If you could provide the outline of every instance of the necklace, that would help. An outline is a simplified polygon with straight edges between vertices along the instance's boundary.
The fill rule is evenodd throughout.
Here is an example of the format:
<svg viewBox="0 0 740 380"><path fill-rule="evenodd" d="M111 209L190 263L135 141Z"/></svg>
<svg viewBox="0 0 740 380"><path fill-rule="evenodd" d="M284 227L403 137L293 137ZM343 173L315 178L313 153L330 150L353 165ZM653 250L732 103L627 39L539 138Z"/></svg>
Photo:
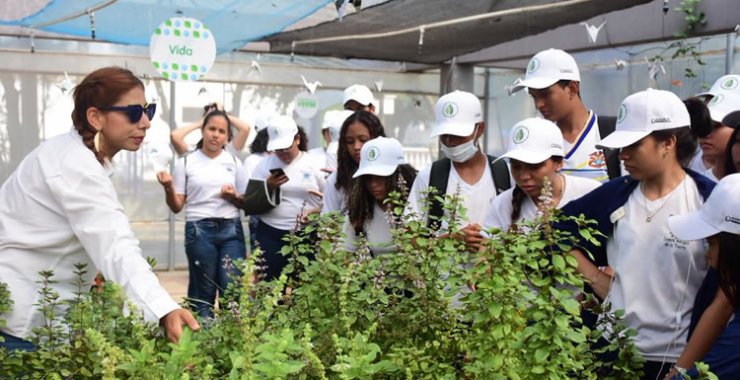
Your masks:
<svg viewBox="0 0 740 380"><path fill-rule="evenodd" d="M649 214L647 203L647 198L645 195L643 183L641 181L640 187L643 197L643 204L645 211L646 216L645 219L646 223L650 223L653 219L671 199L676 192L677 192L677 188L671 191L671 192L666 198L664 202L660 205L656 211L651 214ZM685 179L682 181L685 186Z"/></svg>

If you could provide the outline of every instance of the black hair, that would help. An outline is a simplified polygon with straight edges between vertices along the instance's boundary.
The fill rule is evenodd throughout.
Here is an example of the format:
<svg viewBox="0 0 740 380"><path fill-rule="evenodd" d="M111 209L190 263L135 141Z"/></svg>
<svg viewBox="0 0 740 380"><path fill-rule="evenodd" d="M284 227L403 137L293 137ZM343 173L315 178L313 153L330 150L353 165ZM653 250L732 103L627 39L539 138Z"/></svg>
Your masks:
<svg viewBox="0 0 740 380"><path fill-rule="evenodd" d="M510 226L513 227L521 214L521 207L527 195L519 186L514 186L512 197L512 206L511 221ZM561 163L563 161L563 157L557 156L552 156L547 160L552 160L557 163ZM543 165L546 161L542 163ZM530 165L529 163L525 165Z"/></svg>
<svg viewBox="0 0 740 380"><path fill-rule="evenodd" d="M357 169L358 165L348 151L345 143L348 127L354 123L358 122L364 125L368 130L371 139L386 136L383 125L376 115L368 111L360 110L352 114L343 122L340 133L337 155L337 173L335 186L337 190L344 189L351 190L352 177Z"/></svg>
<svg viewBox="0 0 740 380"><path fill-rule="evenodd" d="M298 147L300 151L304 152L308 151L308 139L307 135L305 131L302 127L299 126L297 136L300 138Z"/></svg>
<svg viewBox="0 0 740 380"><path fill-rule="evenodd" d="M724 176L737 173L737 170L735 166L735 161L732 155L732 149L735 144L740 144L740 142L737 142L738 135L740 134L740 126L736 126L738 127L734 127L733 133L731 134L726 150L725 159Z"/></svg>
<svg viewBox="0 0 740 380"><path fill-rule="evenodd" d="M676 158L682 167L688 167L696 151L698 144L696 139L692 133L691 129L687 127L681 127L669 129L653 131L650 135L660 142L669 140L671 137L676 136Z"/></svg>
<svg viewBox="0 0 740 380"><path fill-rule="evenodd" d="M703 100L697 97L690 97L683 101L689 113L691 122L690 129L695 138L701 138L705 137L711 133L714 127L715 122L712 120L711 115L707 106Z"/></svg>
<svg viewBox="0 0 740 380"><path fill-rule="evenodd" d="M373 209L376 201L372 195L367 189L366 184L366 180L367 176L360 176L358 180L353 182L348 203L348 213L350 224L353 228L356 235L364 232L365 221L373 219ZM386 177L386 188L389 194L392 192L397 191L404 194L404 198L408 198L408 192L417 174L417 170L412 166L408 164L400 164L394 172L394 173Z"/></svg>
<svg viewBox="0 0 740 380"><path fill-rule="evenodd" d="M214 110L206 114L204 118L203 123L201 127L201 132L205 128L211 118L218 116L224 117L227 123L227 134L228 136L227 141L231 141L233 137L232 125L230 119L225 111L218 110ZM201 149L203 146L203 138L201 138L196 145L196 149Z"/></svg>
<svg viewBox="0 0 740 380"><path fill-rule="evenodd" d="M267 147L269 136L266 129L261 129L256 135L254 141L250 145L250 153L263 153L267 152Z"/></svg>
<svg viewBox="0 0 740 380"><path fill-rule="evenodd" d="M559 80L556 84L563 88L564 88L570 85L572 81L573 82L576 82L578 85L578 90L576 94L579 98L580 99L581 98L580 93L580 84L578 81L570 80Z"/></svg>
<svg viewBox="0 0 740 380"><path fill-rule="evenodd" d="M719 237L718 271L719 273L719 286L727 297L735 312L740 309L740 294L738 294L738 284L740 284L740 235L726 232L720 232Z"/></svg>

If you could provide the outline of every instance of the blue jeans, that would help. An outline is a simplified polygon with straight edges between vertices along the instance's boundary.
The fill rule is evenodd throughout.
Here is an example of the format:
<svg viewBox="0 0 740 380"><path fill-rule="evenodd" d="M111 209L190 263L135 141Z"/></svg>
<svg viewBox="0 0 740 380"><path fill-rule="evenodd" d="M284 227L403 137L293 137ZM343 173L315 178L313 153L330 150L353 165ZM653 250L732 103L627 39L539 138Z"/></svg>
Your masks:
<svg viewBox="0 0 740 380"><path fill-rule="evenodd" d="M30 342L5 333L0 331L0 335L5 340L2 342L0 342L0 347L5 348L7 352L16 351L35 351L35 346Z"/></svg>
<svg viewBox="0 0 740 380"><path fill-rule="evenodd" d="M256 236L255 245L261 249L263 253L264 267L262 274L264 280L270 281L278 278L282 272L283 268L288 265L288 257L281 254L282 247L288 243L282 240L291 231L277 229L267 224L260 220L255 231Z"/></svg>
<svg viewBox="0 0 740 380"><path fill-rule="evenodd" d="M212 317L217 290L222 294L230 281L230 276L236 276L240 274L232 261L246 258L246 249L243 228L240 219L207 218L196 221L187 221L185 227L185 248L189 266L189 275L188 296L192 309L203 317Z"/></svg>

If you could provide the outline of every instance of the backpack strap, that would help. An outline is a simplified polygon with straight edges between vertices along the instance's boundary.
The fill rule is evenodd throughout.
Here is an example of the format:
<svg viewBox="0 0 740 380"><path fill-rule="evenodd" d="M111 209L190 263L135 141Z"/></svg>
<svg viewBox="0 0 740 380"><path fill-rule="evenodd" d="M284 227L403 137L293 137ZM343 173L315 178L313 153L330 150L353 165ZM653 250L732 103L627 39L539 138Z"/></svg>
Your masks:
<svg viewBox="0 0 740 380"><path fill-rule="evenodd" d="M444 211L443 204L437 200L437 196L443 197L446 193L447 189L449 175L452 163L450 159L445 158L433 162L430 173L429 188L434 187L435 191L429 195L432 196L429 210L428 227L434 230L439 229L438 219L442 217ZM503 160L496 161L497 157L490 155L486 155L491 173L495 190L497 195L511 187L510 175L508 167Z"/></svg>
<svg viewBox="0 0 740 380"><path fill-rule="evenodd" d="M610 180L621 176L621 165L618 157L619 151L618 149L603 149L607 167L607 173ZM615 131L616 125L616 117L608 116L597 116L600 138L602 139Z"/></svg>

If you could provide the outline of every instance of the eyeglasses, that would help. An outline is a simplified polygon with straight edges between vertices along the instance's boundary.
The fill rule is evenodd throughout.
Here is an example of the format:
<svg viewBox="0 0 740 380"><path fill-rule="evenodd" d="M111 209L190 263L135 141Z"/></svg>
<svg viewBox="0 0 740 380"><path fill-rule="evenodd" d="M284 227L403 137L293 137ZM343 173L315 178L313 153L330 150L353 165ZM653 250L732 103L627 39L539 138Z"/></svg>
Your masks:
<svg viewBox="0 0 740 380"><path fill-rule="evenodd" d="M117 111L124 112L128 117L130 123L138 123L145 111L149 120L151 121L156 111L156 103L148 104L141 105L137 104L124 106L112 106L101 108L101 110L108 111Z"/></svg>

